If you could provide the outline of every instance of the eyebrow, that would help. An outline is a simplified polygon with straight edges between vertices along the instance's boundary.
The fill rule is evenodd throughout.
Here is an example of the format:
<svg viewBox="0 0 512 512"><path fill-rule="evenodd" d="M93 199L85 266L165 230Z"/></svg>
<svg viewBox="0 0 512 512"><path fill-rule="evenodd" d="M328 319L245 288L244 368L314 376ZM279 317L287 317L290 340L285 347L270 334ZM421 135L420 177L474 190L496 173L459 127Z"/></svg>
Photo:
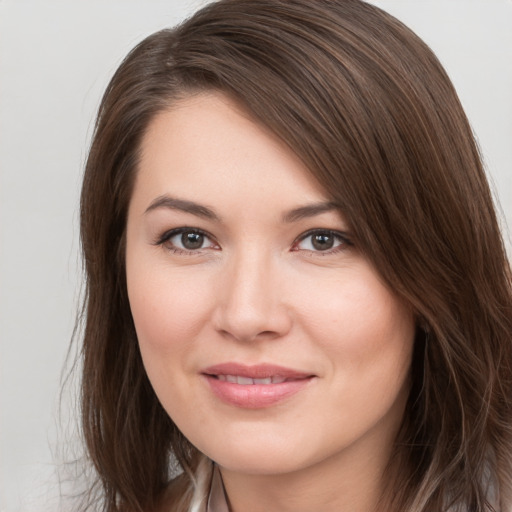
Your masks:
<svg viewBox="0 0 512 512"><path fill-rule="evenodd" d="M208 207L189 200L174 198L166 195L155 198L144 212L147 213L159 208L164 208L181 211L187 213L213 221L220 222L221 220L220 216L216 214L214 210ZM301 220L319 215L331 211L340 209L339 205L333 202L320 202L298 207L284 213L282 217L283 222L288 223L297 222Z"/></svg>
<svg viewBox="0 0 512 512"><path fill-rule="evenodd" d="M333 202L320 202L307 205L296 208L287 212L283 216L283 221L287 223L291 223L295 222L318 215L335 210L339 210L340 206Z"/></svg>
<svg viewBox="0 0 512 512"><path fill-rule="evenodd" d="M146 213L159 208L164 208L182 211L200 217L219 222L220 218L211 208L201 205L192 201L175 198L165 195L156 198L145 211Z"/></svg>

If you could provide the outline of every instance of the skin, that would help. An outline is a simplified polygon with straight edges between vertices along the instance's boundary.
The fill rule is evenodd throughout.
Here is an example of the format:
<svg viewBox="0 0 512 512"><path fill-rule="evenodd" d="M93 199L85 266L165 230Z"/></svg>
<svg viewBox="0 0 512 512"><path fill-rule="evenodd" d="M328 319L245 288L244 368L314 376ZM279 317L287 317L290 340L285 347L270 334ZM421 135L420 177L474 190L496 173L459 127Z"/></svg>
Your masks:
<svg viewBox="0 0 512 512"><path fill-rule="evenodd" d="M377 506L392 444L400 425L409 388L409 376L415 325L413 312L386 287L373 267L357 248L357 240L340 212L333 208L297 219L284 219L287 213L302 206L327 202L326 194L292 151L266 129L252 120L236 103L219 93L203 93L181 101L153 119L142 143L140 164L128 215L126 255L128 294L145 368L162 405L189 441L219 465L232 511L371 511ZM247 364L272 363L302 371L315 376L297 393L270 407L247 409L224 402L213 393L201 373L205 367L230 361ZM183 226L208 232L198 249L184 250L180 233L161 243L163 234ZM164 196L190 201L211 209L218 218L206 218L197 211L185 211L157 202ZM319 250L308 233L311 229L336 232L329 250Z"/></svg>

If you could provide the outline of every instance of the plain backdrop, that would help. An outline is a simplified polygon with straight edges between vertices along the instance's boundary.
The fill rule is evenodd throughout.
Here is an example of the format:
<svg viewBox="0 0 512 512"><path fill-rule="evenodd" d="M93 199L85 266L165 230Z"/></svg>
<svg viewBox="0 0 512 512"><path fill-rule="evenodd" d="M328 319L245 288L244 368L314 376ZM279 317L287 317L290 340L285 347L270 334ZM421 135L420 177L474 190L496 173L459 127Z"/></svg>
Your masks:
<svg viewBox="0 0 512 512"><path fill-rule="evenodd" d="M97 106L107 82L128 50L145 36L158 29L174 25L206 1L197 0L110 0L81 2L69 0L0 0L0 411L0 512L57 510L59 490L54 471L61 461L67 426L73 422L75 400L72 391L65 397L60 417L58 408L63 366L72 333L81 283L77 221L80 182ZM459 93L480 144L495 194L501 199L503 224L512 225L512 0L374 0L376 4L398 17L425 39L445 65Z"/></svg>

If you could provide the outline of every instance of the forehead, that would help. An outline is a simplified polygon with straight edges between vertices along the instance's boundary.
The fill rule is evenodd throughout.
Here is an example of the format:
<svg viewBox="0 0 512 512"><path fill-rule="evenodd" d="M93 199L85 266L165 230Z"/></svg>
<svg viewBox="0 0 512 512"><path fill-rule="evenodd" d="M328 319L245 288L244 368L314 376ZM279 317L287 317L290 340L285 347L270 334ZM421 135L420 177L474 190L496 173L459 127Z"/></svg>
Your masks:
<svg viewBox="0 0 512 512"><path fill-rule="evenodd" d="M142 142L133 200L143 195L147 203L162 194L179 195L195 201L222 201L228 195L235 195L247 202L247 206L256 201L276 199L284 205L324 200L326 196L308 169L294 152L269 130L255 121L234 101L221 93L202 93L181 100L156 116L149 125Z"/></svg>

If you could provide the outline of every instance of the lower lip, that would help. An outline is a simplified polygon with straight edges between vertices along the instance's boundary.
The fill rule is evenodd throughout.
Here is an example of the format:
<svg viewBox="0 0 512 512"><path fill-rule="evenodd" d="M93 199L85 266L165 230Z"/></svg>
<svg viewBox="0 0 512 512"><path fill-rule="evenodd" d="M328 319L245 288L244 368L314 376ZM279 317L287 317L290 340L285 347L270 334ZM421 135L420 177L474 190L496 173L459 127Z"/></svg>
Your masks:
<svg viewBox="0 0 512 512"><path fill-rule="evenodd" d="M255 384L243 385L220 380L215 377L208 375L204 375L210 387L215 395L225 402L238 407L250 409L256 409L268 407L275 405L289 398L305 388L312 382L313 377L295 380L286 381L278 384Z"/></svg>

